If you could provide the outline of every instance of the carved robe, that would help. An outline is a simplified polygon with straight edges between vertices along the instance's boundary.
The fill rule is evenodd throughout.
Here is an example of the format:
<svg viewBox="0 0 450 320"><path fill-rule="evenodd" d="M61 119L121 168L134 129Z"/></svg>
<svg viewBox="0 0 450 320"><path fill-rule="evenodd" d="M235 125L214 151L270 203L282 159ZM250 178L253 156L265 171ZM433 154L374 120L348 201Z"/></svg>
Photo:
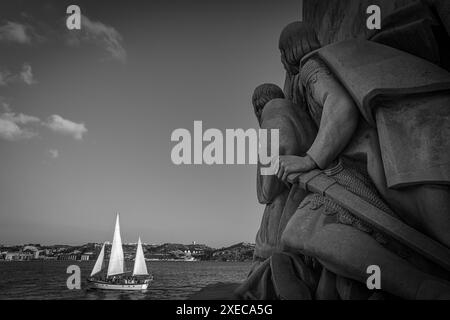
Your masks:
<svg viewBox="0 0 450 320"><path fill-rule="evenodd" d="M260 228L256 238L255 259L260 260L264 260L270 257L272 253L280 250L280 238L285 226L293 213L292 209L290 210L285 210L285 205L289 192L289 187L281 182L276 176L262 176L259 171L260 167L258 164L257 183L257 191L258 199L261 204L266 204ZM312 143L316 132L316 128L310 119L309 115L302 107L284 99L275 99L265 105L261 119L261 129L278 129L280 138L279 143L279 155L303 155Z"/></svg>

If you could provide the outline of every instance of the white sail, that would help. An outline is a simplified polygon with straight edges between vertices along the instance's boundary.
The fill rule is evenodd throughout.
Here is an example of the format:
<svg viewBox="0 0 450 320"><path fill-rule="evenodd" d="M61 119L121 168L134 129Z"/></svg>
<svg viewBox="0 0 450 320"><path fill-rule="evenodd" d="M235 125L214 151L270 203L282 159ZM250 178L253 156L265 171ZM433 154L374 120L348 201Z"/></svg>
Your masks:
<svg viewBox="0 0 450 320"><path fill-rule="evenodd" d="M92 277L93 276L99 272L101 271L103 263L104 257L105 243L104 243L101 250L99 255L93 268L90 276Z"/></svg>
<svg viewBox="0 0 450 320"><path fill-rule="evenodd" d="M124 257L120 232L119 214L117 214L116 222L111 251L110 257L107 274L109 276L120 274L124 274Z"/></svg>
<svg viewBox="0 0 450 320"><path fill-rule="evenodd" d="M148 273L144 255L142 247L141 239L139 237L137 248L134 266L133 273L133 275L148 275Z"/></svg>

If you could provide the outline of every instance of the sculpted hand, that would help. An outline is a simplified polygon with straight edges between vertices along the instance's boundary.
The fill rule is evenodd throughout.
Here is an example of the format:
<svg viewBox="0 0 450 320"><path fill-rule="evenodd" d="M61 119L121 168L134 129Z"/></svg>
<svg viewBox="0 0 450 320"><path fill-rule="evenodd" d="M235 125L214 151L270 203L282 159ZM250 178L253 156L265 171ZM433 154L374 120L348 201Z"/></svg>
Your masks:
<svg viewBox="0 0 450 320"><path fill-rule="evenodd" d="M284 182L287 182L287 178L290 174L297 173L307 172L313 170L318 166L316 164L308 154L304 157L295 156L291 156L287 155L288 156L279 156L278 161L278 166L277 177Z"/></svg>

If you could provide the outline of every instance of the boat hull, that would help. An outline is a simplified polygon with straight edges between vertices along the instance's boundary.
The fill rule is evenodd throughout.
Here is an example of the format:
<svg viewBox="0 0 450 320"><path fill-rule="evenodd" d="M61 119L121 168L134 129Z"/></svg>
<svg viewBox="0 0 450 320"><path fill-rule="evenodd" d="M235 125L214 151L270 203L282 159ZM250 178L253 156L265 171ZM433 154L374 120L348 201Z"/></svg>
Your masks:
<svg viewBox="0 0 450 320"><path fill-rule="evenodd" d="M93 280L89 280L90 285L95 289L106 290L110 290L131 291L138 291L147 290L149 283L133 284L116 284L98 281Z"/></svg>

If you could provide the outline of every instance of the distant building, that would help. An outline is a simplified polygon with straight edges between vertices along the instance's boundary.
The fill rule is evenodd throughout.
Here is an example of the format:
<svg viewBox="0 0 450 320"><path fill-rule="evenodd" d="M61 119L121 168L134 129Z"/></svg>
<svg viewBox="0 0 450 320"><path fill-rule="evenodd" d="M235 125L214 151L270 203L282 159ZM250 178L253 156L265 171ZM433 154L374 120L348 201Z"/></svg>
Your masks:
<svg viewBox="0 0 450 320"><path fill-rule="evenodd" d="M40 250L35 246L31 245L27 245L21 250L24 252L35 252Z"/></svg>
<svg viewBox="0 0 450 320"><path fill-rule="evenodd" d="M30 245L26 245L22 250L23 253L31 254L32 255L32 259L38 259L39 257L40 252L38 248L36 246Z"/></svg>
<svg viewBox="0 0 450 320"><path fill-rule="evenodd" d="M74 260L72 261L80 260L81 255L77 254L76 254L70 253L72 254L62 254L58 256L58 260Z"/></svg>
<svg viewBox="0 0 450 320"><path fill-rule="evenodd" d="M82 254L81 257L81 261L89 261L91 256L92 255L86 254Z"/></svg>
<svg viewBox="0 0 450 320"><path fill-rule="evenodd" d="M28 261L33 259L34 255L30 253L18 252L8 252L7 254L6 252L5 260L8 261Z"/></svg>

